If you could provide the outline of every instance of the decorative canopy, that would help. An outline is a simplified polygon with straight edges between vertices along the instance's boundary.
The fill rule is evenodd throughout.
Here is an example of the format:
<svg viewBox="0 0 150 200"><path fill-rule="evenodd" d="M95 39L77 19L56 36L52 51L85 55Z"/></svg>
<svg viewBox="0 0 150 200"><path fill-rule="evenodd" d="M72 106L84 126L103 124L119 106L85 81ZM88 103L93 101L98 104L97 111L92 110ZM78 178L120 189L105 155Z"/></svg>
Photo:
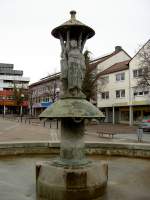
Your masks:
<svg viewBox="0 0 150 200"><path fill-rule="evenodd" d="M75 14L76 16L76 11L70 11L71 17L72 18L61 25L57 27L52 30L51 34L58 39L59 39L59 35L60 33L65 41L66 39L67 31L69 30L71 34L71 38L74 38L79 37L80 33L82 33L82 38L86 38L88 39L95 35L95 31L91 28L88 26L77 20L76 19Z"/></svg>
<svg viewBox="0 0 150 200"><path fill-rule="evenodd" d="M69 118L67 117L76 118L99 118L104 117L103 113L96 107L92 104L84 99L73 99L69 98L71 99L61 99L57 101L41 113L39 117L42 118Z"/></svg>

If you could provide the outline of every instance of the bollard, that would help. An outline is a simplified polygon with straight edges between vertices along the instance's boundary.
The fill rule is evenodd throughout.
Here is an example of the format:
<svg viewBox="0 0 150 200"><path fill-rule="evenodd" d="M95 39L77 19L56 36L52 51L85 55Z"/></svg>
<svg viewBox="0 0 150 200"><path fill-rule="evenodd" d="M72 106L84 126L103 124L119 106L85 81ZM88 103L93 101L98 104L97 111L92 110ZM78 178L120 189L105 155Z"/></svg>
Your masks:
<svg viewBox="0 0 150 200"><path fill-rule="evenodd" d="M57 120L57 125L56 123L57 126L57 130L58 128L58 124L59 126L58 122L58 118Z"/></svg>
<svg viewBox="0 0 150 200"><path fill-rule="evenodd" d="M45 122L44 120L43 126L45 127Z"/></svg>
<svg viewBox="0 0 150 200"><path fill-rule="evenodd" d="M51 120L50 122L50 129L51 127Z"/></svg>

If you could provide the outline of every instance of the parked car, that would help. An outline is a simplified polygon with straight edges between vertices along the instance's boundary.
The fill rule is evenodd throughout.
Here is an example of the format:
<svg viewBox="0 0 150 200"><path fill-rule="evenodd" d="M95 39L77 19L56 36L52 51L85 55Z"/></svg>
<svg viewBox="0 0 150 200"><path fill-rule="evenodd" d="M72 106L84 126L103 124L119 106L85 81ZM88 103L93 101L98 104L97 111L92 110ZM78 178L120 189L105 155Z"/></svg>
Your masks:
<svg viewBox="0 0 150 200"><path fill-rule="evenodd" d="M139 127L143 129L144 132L149 131L150 131L150 116L145 116L139 125Z"/></svg>

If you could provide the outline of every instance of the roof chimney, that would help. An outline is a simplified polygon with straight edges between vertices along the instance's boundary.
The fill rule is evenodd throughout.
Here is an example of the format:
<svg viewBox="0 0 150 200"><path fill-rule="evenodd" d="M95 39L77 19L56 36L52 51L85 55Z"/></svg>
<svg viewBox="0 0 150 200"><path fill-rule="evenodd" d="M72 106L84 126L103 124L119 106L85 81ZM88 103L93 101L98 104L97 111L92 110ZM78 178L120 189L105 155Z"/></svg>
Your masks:
<svg viewBox="0 0 150 200"><path fill-rule="evenodd" d="M115 52L118 52L122 50L122 47L120 46L115 46Z"/></svg>
<svg viewBox="0 0 150 200"><path fill-rule="evenodd" d="M71 18L71 19L75 19L76 17L75 18L76 12L77 11L73 10L71 12L70 10Z"/></svg>

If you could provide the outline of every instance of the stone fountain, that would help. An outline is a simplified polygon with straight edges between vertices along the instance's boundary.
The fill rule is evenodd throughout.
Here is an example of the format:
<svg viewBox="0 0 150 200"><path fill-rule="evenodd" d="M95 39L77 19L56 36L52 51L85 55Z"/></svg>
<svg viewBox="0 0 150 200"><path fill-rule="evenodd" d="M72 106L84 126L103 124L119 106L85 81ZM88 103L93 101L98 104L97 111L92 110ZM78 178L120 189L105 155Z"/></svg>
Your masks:
<svg viewBox="0 0 150 200"><path fill-rule="evenodd" d="M100 162L96 163L89 160L85 157L84 134L84 123L85 119L99 118L104 116L98 109L85 99L85 96L81 90L86 68L84 57L82 53L86 40L90 38L95 34L94 30L76 19L76 11L70 11L71 19L52 30L52 35L60 40L61 48L61 77L63 92L61 98L50 107L45 110L40 116L40 118L53 118L61 120L61 134L60 153L60 157L52 161L37 163L36 168L36 177L37 199L40 200L89 200L97 198L103 194L107 186L108 168L106 163Z"/></svg>

